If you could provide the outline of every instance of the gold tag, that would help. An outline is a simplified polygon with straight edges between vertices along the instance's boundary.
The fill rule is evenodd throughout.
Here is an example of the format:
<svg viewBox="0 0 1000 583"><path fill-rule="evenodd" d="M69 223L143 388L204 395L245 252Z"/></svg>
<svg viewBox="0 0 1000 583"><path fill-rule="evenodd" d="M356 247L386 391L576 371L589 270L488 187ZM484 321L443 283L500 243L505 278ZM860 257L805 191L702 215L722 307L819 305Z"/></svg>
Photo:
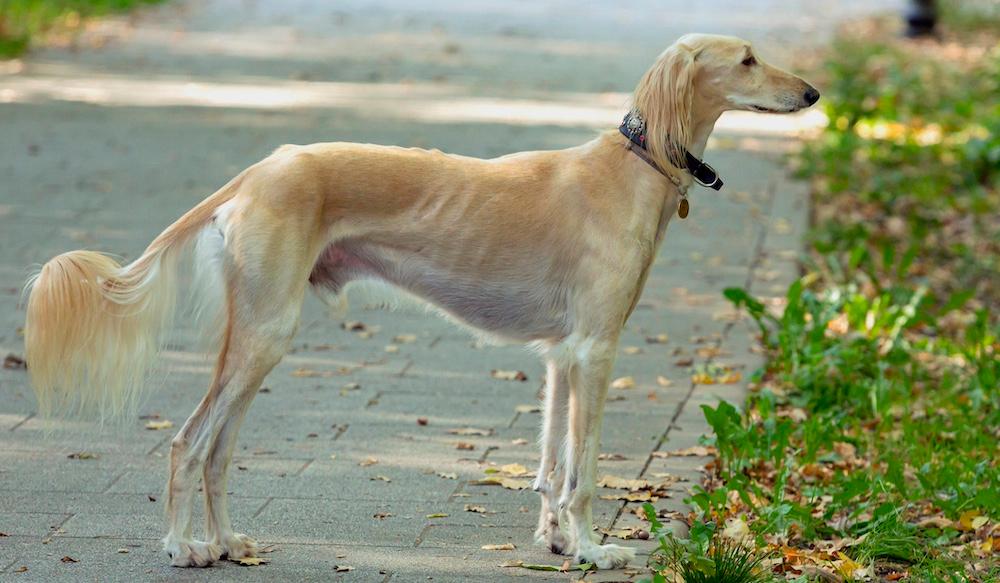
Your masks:
<svg viewBox="0 0 1000 583"><path fill-rule="evenodd" d="M685 219L689 213L689 204L687 198L682 198L679 204L678 211L678 215L681 219Z"/></svg>

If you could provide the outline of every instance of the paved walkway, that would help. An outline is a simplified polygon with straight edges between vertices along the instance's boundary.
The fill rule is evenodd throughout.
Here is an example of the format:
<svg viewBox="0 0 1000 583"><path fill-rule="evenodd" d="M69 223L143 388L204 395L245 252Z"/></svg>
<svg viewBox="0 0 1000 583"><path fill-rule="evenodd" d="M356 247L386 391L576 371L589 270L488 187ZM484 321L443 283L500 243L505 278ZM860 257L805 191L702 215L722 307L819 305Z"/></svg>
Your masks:
<svg viewBox="0 0 1000 583"><path fill-rule="evenodd" d="M283 143L343 140L426 146L476 156L573 145L618 122L627 91L662 48L685 31L702 30L741 34L791 65L788 48L822 40L834 19L874 9L879 2L840 3L835 14L805 14L796 2L770 2L750 13L742 2L723 0L665 10L651 0L584 10L573 2L444 1L419 11L402 2L279 1L177 2L95 28L77 50L42 50L24 63L0 66L0 355L22 354L20 290L27 268L69 248L97 248L134 257L167 224L240 170ZM170 569L159 547L170 431L145 429L149 421L183 422L205 390L210 369L187 328L178 327L166 359L172 373L124 430L100 433L87 423L63 423L46 439L23 369L0 369L0 579L26 581L82 580L495 581L518 578L569 580L580 576L499 566L514 560L558 565L563 561L530 543L538 505L534 493L476 484L493 467L516 463L535 468L541 365L520 347L479 347L467 334L416 308L379 312L356 300L348 317L363 324L346 331L310 299L293 353L268 377L241 434L229 488L234 524L272 547L269 565L253 568L227 563L202 571ZM746 322L735 320L720 292L725 286L750 285L762 295L781 291L795 275L794 261L807 217L804 186L788 181L776 156L789 142L785 131L816 120L735 116L724 119L707 157L727 181L723 192L693 191L690 219L673 221L639 307L629 323L614 376L635 379L610 391L600 473L629 478L679 477L657 504L666 514L685 510L682 501L706 458L666 454L695 445L705 426L699 405L739 397L758 362ZM594 510L597 524L606 530L639 527L635 503L599 499ZM706 385L692 382L692 375L717 365L743 376L739 383ZM642 555L633 570L588 575L589 581L636 578ZM523 371L526 382L495 379L492 370ZM517 550L488 552L482 545L507 543ZM648 553L650 541L626 541Z"/></svg>

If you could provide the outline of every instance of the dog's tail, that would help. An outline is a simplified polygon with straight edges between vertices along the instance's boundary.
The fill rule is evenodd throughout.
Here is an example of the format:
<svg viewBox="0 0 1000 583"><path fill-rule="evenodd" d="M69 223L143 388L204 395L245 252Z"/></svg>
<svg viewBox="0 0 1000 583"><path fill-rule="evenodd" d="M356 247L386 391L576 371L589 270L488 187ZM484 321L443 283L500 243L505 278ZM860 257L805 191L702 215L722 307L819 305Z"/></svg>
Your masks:
<svg viewBox="0 0 1000 583"><path fill-rule="evenodd" d="M28 281L29 295L25 329L26 359L41 415L96 414L103 420L134 411L147 373L161 350L163 336L171 323L175 301L179 257L189 241L211 220L216 209L236 194L242 174L189 211L159 235L137 260L123 266L104 253L82 250L65 253L50 260Z"/></svg>

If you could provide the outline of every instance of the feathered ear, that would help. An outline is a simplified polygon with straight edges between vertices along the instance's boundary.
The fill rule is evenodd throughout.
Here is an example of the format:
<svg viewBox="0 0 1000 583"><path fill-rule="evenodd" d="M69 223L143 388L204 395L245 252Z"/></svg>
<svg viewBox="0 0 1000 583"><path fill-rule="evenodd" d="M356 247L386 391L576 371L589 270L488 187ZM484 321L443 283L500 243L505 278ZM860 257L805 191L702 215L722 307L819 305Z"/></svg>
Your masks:
<svg viewBox="0 0 1000 583"><path fill-rule="evenodd" d="M693 86L695 71L695 55L691 49L683 44L676 43L664 51L638 84L633 97L633 109L641 115L646 123L646 147L652 159L662 167L684 168L686 164L683 151L674 146L690 147L692 126Z"/></svg>

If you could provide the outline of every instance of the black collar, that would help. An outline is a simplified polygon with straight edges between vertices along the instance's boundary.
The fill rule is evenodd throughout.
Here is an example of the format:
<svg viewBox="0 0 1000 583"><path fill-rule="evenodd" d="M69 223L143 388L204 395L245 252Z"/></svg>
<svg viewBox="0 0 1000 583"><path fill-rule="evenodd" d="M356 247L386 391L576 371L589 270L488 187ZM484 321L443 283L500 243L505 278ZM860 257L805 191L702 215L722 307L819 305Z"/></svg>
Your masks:
<svg viewBox="0 0 1000 583"><path fill-rule="evenodd" d="M620 132L627 137L636 148L629 148L641 158L662 174L667 175L648 155L646 151L646 123L639 114L633 111L626 114L619 128ZM700 185L717 190L722 190L723 182L713 167L693 155L685 147L675 146L684 152L685 160L685 168Z"/></svg>

